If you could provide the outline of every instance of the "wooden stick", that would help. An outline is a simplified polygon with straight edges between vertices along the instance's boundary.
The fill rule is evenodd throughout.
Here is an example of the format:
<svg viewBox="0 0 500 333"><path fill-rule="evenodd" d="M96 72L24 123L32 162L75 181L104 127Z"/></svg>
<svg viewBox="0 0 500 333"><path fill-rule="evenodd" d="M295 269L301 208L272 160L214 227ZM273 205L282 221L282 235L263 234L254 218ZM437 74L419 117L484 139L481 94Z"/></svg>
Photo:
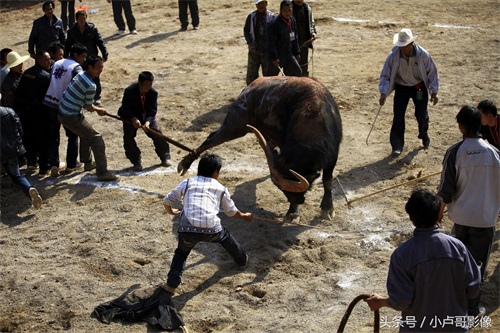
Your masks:
<svg viewBox="0 0 500 333"><path fill-rule="evenodd" d="M271 219L259 217L253 216L253 219L259 220L266 221L283 224L289 224L301 226L320 229L320 227L316 226L309 225L296 222L287 222L275 219Z"/></svg>
<svg viewBox="0 0 500 333"><path fill-rule="evenodd" d="M417 178L413 180L409 181L383 189L361 197L353 199L348 201L348 205L356 201L364 199L383 192L399 187L414 183L422 180L436 175L441 174L441 172L437 172L432 174Z"/></svg>
<svg viewBox="0 0 500 333"><path fill-rule="evenodd" d="M382 107L382 105L380 105L380 106L377 113L375 118L373 122L370 130L366 139L366 145L368 145L368 140L371 133L374 127L376 121L378 117Z"/></svg>
<svg viewBox="0 0 500 333"><path fill-rule="evenodd" d="M155 136L156 136L178 147L191 153L196 154L196 152L192 149L160 133L148 128L141 126L141 128ZM132 125L132 122L128 120L112 114L106 113L105 115L110 117L121 121L128 124Z"/></svg>

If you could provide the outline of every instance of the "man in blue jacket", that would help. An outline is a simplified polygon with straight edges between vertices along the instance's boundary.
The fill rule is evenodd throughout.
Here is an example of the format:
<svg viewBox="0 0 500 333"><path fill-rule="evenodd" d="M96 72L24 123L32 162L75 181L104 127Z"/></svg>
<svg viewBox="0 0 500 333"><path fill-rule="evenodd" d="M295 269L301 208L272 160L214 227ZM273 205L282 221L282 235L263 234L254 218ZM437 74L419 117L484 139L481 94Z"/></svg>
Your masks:
<svg viewBox="0 0 500 333"><path fill-rule="evenodd" d="M390 136L393 156L399 156L403 150L405 126L405 113L409 101L411 98L415 106L415 116L417 120L419 132L418 136L421 140L424 148L428 148L430 144L430 139L428 135L428 126L429 122L428 107L429 93L431 102L436 105L438 101L439 79L437 68L430 55L425 49L413 42L418 37L413 35L410 29L405 28L395 34L393 39L394 47L385 61L380 77L379 89L380 95L379 103L381 107L390 93L395 90L393 110L394 116Z"/></svg>
<svg viewBox="0 0 500 333"><path fill-rule="evenodd" d="M41 51L47 51L50 44L55 41L58 41L64 44L66 40L64 27L61 19L58 18L53 14L55 7L54 1L47 1L43 3L42 8L45 15L35 20L34 20L28 43L28 51L31 57L35 57L36 52Z"/></svg>
<svg viewBox="0 0 500 333"><path fill-rule="evenodd" d="M122 104L118 111L118 115L128 121L123 123L124 138L124 147L126 156L133 165L133 171L139 171L144 170L141 161L141 152L135 140L137 129L141 128L145 131L146 135L152 139L155 147L155 151L161 162L161 166L167 167L171 166L169 144L164 140L150 133L152 131L162 133L158 124L156 121L158 92L152 87L154 79L153 73L146 71L139 73L138 82L131 85L125 89Z"/></svg>

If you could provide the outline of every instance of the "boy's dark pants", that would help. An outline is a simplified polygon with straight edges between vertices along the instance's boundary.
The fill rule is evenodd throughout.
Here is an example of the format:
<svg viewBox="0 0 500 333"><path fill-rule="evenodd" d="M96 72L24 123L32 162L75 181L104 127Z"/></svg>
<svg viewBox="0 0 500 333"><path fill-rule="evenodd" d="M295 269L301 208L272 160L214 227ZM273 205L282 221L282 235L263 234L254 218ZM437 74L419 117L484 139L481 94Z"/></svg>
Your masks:
<svg viewBox="0 0 500 333"><path fill-rule="evenodd" d="M220 243L233 258L236 263L242 266L246 265L246 253L238 242L234 238L225 227L221 232L214 234L209 234L186 232L179 232L178 241L178 246L175 252L168 275L167 281L168 287L177 288L181 281L182 273L183 273L187 257L196 244L202 241Z"/></svg>

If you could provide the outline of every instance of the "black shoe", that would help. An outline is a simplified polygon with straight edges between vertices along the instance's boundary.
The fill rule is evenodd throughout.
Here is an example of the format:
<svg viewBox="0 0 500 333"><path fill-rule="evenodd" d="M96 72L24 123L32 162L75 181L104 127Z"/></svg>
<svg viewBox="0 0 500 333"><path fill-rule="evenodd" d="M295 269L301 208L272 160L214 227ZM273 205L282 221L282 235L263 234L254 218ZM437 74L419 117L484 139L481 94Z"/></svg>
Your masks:
<svg viewBox="0 0 500 333"><path fill-rule="evenodd" d="M182 27L178 30L181 31L187 31L187 27Z"/></svg>
<svg viewBox="0 0 500 333"><path fill-rule="evenodd" d="M133 170L136 171L142 171L143 169L143 167L141 163L137 163L133 165Z"/></svg>
<svg viewBox="0 0 500 333"><path fill-rule="evenodd" d="M401 155L402 150L400 149L397 149L393 150L391 154L393 157L397 157Z"/></svg>

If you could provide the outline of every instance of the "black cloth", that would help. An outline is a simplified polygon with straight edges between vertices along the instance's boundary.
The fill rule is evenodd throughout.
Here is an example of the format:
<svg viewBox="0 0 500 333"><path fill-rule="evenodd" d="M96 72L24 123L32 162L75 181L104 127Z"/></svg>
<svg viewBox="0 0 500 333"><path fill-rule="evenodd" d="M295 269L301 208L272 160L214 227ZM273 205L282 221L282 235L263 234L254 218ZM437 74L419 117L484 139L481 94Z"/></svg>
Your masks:
<svg viewBox="0 0 500 333"><path fill-rule="evenodd" d="M496 147L496 148L500 150L500 117L498 114L496 117L496 125L492 127L491 127L487 125L482 125L480 131L482 135L482 138L486 140L492 145Z"/></svg>
<svg viewBox="0 0 500 333"><path fill-rule="evenodd" d="M174 330L184 325L183 318L175 308L171 298L172 295L160 286L143 289L136 289L131 292L127 291L119 297L113 300L101 304L96 307L91 315L104 323L109 324L116 318L132 321L144 321L152 325L158 325L165 330Z"/></svg>
<svg viewBox="0 0 500 333"><path fill-rule="evenodd" d="M23 145L22 140L23 131L20 120L17 114L10 108L4 107L0 107L0 128L1 148L0 152L1 162L3 163L9 160L9 159L23 155L26 151Z"/></svg>
<svg viewBox="0 0 500 333"><path fill-rule="evenodd" d="M9 72L0 86L1 98L0 105L6 107L14 108L15 102L15 94L19 84L22 73L19 73L11 70Z"/></svg>
<svg viewBox="0 0 500 333"><path fill-rule="evenodd" d="M87 56L98 56L98 49L101 51L103 60L107 60L108 54L106 47L102 38L96 26L92 23L87 22L85 30L82 33L79 28L76 24L68 30L68 34L66 42L64 56L65 58L69 57L69 53L72 45L76 43L80 43L86 47L88 51Z"/></svg>
<svg viewBox="0 0 500 333"><path fill-rule="evenodd" d="M280 14L272 21L268 27L268 52L272 60L280 59L285 55L291 54L291 55L295 56L300 55L298 39L298 30L296 21L294 17L290 17L289 22L286 22ZM290 34L292 31L295 35L295 39L291 42L290 38Z"/></svg>
<svg viewBox="0 0 500 333"><path fill-rule="evenodd" d="M125 22L122 16L122 11L123 11L126 19L129 30L131 32L136 29L136 23L135 18L132 11L131 4L130 0L112 0L112 5L114 21L119 30L125 30Z"/></svg>
<svg viewBox="0 0 500 333"><path fill-rule="evenodd" d="M21 77L17 88L15 92L15 109L19 107L30 107L41 108L46 93L50 83L50 73L38 65L35 65L26 70Z"/></svg>

